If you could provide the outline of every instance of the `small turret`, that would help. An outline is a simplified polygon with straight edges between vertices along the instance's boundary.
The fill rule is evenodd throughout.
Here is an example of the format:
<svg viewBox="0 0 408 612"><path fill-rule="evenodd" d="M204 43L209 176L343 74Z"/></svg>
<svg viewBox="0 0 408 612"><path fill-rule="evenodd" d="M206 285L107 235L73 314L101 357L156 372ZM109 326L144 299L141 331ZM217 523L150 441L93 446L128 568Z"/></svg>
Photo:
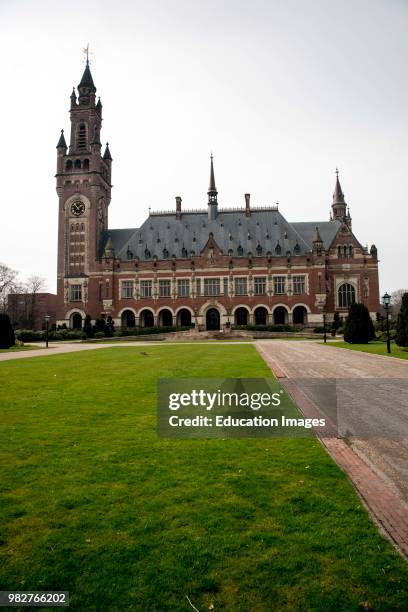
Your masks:
<svg viewBox="0 0 408 612"><path fill-rule="evenodd" d="M109 147L109 143L107 141L105 151L103 155L103 159L106 161L111 162L112 160L112 159Z"/></svg>
<svg viewBox="0 0 408 612"><path fill-rule="evenodd" d="M213 156L211 153L210 181L208 192L208 217L213 220L217 217L218 207L218 203L217 199L218 193L216 188L215 181L213 161Z"/></svg>
<svg viewBox="0 0 408 612"><path fill-rule="evenodd" d="M336 178L335 189L333 194L332 213L332 218L335 220L339 220L345 222L347 221L347 217L346 213L347 205L344 198L344 194L341 187L339 179L339 172L336 167Z"/></svg>
<svg viewBox="0 0 408 612"><path fill-rule="evenodd" d="M114 259L115 257L115 251L113 243L111 237L109 236L105 245L103 257L104 256L105 259Z"/></svg>
<svg viewBox="0 0 408 612"><path fill-rule="evenodd" d="M320 234L318 227L316 226L315 236L314 237L312 242L313 248L313 252L320 255L323 249L323 241Z"/></svg>
<svg viewBox="0 0 408 612"><path fill-rule="evenodd" d="M56 148L59 149L67 151L67 146L64 135L64 131L62 128L61 132L60 137L57 144Z"/></svg>

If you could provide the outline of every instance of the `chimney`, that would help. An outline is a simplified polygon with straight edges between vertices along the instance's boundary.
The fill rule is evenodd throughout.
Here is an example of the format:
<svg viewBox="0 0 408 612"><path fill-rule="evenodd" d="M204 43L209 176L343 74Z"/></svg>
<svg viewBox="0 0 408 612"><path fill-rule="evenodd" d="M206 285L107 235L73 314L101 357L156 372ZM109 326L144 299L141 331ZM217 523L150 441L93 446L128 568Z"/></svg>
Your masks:
<svg viewBox="0 0 408 612"><path fill-rule="evenodd" d="M182 199L180 196L176 196L176 219L179 220L181 219L181 205Z"/></svg>
<svg viewBox="0 0 408 612"><path fill-rule="evenodd" d="M251 194L247 193L245 195L245 215L246 217L250 217L251 216L250 205L250 195Z"/></svg>

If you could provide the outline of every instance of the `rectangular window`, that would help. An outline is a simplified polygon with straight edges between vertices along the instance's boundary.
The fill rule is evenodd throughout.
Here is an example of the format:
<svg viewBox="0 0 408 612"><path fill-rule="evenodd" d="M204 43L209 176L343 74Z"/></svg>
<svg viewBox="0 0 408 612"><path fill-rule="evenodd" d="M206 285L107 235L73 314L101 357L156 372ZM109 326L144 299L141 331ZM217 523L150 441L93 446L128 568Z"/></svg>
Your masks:
<svg viewBox="0 0 408 612"><path fill-rule="evenodd" d="M255 277L254 280L254 294L257 295L265 295L266 293L266 277Z"/></svg>
<svg viewBox="0 0 408 612"><path fill-rule="evenodd" d="M306 293L305 292L305 276L301 275L298 276L293 276L292 283L293 281L293 293L298 295Z"/></svg>
<svg viewBox="0 0 408 612"><path fill-rule="evenodd" d="M218 278L205 278L204 281L204 295L207 296L216 296L220 295L220 279Z"/></svg>
<svg viewBox="0 0 408 612"><path fill-rule="evenodd" d="M121 284L121 299L132 298L133 296L134 282L132 281L122 281Z"/></svg>
<svg viewBox="0 0 408 612"><path fill-rule="evenodd" d="M82 285L80 284L72 284L74 285L70 285L70 300L73 301L81 301L82 299Z"/></svg>
<svg viewBox="0 0 408 612"><path fill-rule="evenodd" d="M286 277L284 276L275 276L273 280L274 280L274 293L277 294L285 294L286 290Z"/></svg>
<svg viewBox="0 0 408 612"><path fill-rule="evenodd" d="M223 282L223 291L225 296L228 296L228 278L226 277L224 277Z"/></svg>
<svg viewBox="0 0 408 612"><path fill-rule="evenodd" d="M201 295L201 280L202 279L198 278L196 280L196 294L197 296Z"/></svg>
<svg viewBox="0 0 408 612"><path fill-rule="evenodd" d="M235 277L235 295L247 295L247 278L245 277Z"/></svg>
<svg viewBox="0 0 408 612"><path fill-rule="evenodd" d="M159 293L160 297L170 297L171 293L171 281L166 279L167 280L159 280Z"/></svg>
<svg viewBox="0 0 408 612"><path fill-rule="evenodd" d="M190 283L189 279L179 279L178 282L178 296L181 297L188 297L190 293Z"/></svg>
<svg viewBox="0 0 408 612"><path fill-rule="evenodd" d="M150 280L141 280L140 283L140 293L141 297L151 297L152 295L152 281Z"/></svg>

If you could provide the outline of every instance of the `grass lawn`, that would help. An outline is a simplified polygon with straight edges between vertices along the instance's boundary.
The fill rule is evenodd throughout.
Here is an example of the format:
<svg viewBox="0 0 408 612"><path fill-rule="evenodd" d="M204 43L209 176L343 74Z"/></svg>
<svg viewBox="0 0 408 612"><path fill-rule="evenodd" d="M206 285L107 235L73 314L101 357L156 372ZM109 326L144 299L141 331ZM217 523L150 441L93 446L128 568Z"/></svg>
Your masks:
<svg viewBox="0 0 408 612"><path fill-rule="evenodd" d="M271 376L253 346L211 345L188 346L114 347L94 351L17 360L0 363L0 383L2 391L0 427L0 590L70 590L72 610L192 611L187 596L198 610L264 611L279 610L405 610L408 597L408 566L375 528L347 479L315 439L168 440L156 438L155 406L157 377L216 376Z"/></svg>
<svg viewBox="0 0 408 612"><path fill-rule="evenodd" d="M14 346L8 349L0 349L0 354L2 353L6 353L20 351L36 349L40 349L44 347L42 347L34 345L26 345L22 346Z"/></svg>
<svg viewBox="0 0 408 612"><path fill-rule="evenodd" d="M329 345L331 346L370 353L375 354L406 359L408 359L408 348L398 347L395 342L391 342L391 354L387 354L387 349L386 342L380 341L373 341L368 344L351 344L341 341L343 342L337 342Z"/></svg>

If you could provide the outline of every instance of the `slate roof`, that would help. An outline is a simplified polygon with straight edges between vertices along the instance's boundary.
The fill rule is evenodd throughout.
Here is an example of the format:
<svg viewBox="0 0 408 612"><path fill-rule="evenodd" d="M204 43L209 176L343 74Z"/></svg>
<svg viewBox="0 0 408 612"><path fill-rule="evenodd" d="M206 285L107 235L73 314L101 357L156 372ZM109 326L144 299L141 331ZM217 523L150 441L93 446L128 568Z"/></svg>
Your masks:
<svg viewBox="0 0 408 612"><path fill-rule="evenodd" d="M151 213L140 228L107 230L102 237L100 254L102 255L109 235L113 243L116 257L123 260L130 259L137 256L141 260L151 260L155 255L159 259L170 259L174 254L177 258L190 257L193 252L197 255L203 250L212 231L215 241L223 253L228 254L231 250L234 257L247 256L250 251L253 256L264 255L269 252L274 256L285 255L289 252L293 255L303 255L312 251L312 243L318 227L325 248L329 247L341 225L340 221L303 222L289 223L276 207L264 209L251 209L251 217L245 217L245 209L219 210L216 219L210 221L207 210L182 213L181 220L176 220L175 212L161 213Z"/></svg>

